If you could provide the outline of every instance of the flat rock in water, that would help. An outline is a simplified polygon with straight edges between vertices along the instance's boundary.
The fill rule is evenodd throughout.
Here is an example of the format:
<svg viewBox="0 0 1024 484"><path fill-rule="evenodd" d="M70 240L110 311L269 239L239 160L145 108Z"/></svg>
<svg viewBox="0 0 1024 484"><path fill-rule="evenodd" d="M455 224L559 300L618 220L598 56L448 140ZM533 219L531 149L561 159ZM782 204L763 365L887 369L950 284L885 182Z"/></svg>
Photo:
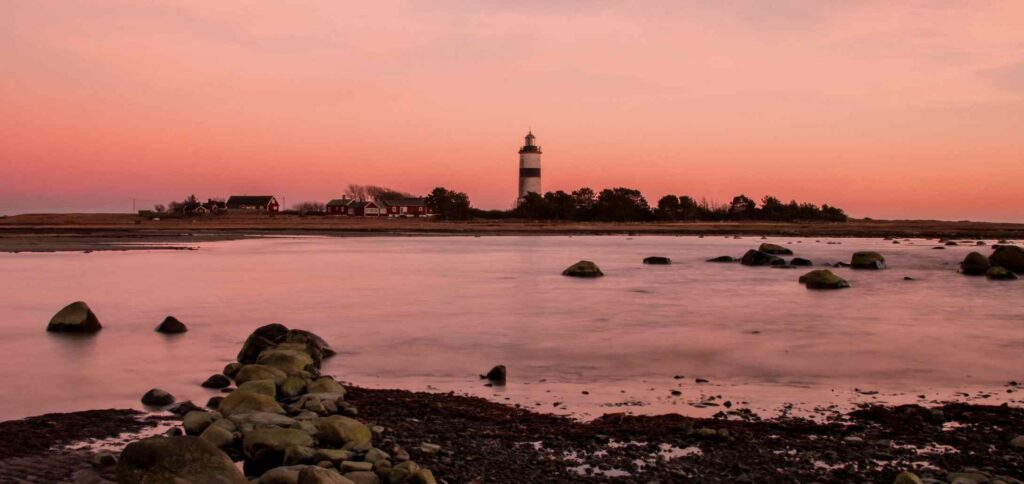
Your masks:
<svg viewBox="0 0 1024 484"><path fill-rule="evenodd" d="M752 249L746 252L740 261L742 265L751 266L771 266L786 265L786 261L779 257L756 250Z"/></svg>
<svg viewBox="0 0 1024 484"><path fill-rule="evenodd" d="M797 257L793 259L788 263L792 266L813 266L813 262L807 259Z"/></svg>
<svg viewBox="0 0 1024 484"><path fill-rule="evenodd" d="M231 380L226 376L222 374L214 374L205 380L200 386L207 388L219 389L227 387L231 385Z"/></svg>
<svg viewBox="0 0 1024 484"><path fill-rule="evenodd" d="M172 404L175 400L174 396L167 392L158 388L154 388L145 393L141 398L141 402L146 405L162 407Z"/></svg>
<svg viewBox="0 0 1024 484"><path fill-rule="evenodd" d="M985 256L977 252L970 252L960 264L960 270L962 274L967 275L978 276L985 275L991 266L989 259Z"/></svg>
<svg viewBox="0 0 1024 484"><path fill-rule="evenodd" d="M592 261L582 260L565 269L561 274L565 276L576 277L600 277L604 275L598 266Z"/></svg>
<svg viewBox="0 0 1024 484"><path fill-rule="evenodd" d="M656 265L666 265L671 264L671 260L667 257L659 256L651 256L643 259L643 264Z"/></svg>
<svg viewBox="0 0 1024 484"><path fill-rule="evenodd" d="M184 323L172 316L167 316L156 329L157 332L168 334L178 334L187 332L187 328Z"/></svg>
<svg viewBox="0 0 1024 484"><path fill-rule="evenodd" d="M995 266L1000 266L1009 271L1020 274L1024 272L1024 250L1020 247L1012 245L1002 245L994 249L996 250L989 256L990 263Z"/></svg>
<svg viewBox="0 0 1024 484"><path fill-rule="evenodd" d="M721 256L710 259L708 259L707 262L718 263L731 263L736 262L736 258L729 256Z"/></svg>
<svg viewBox="0 0 1024 484"><path fill-rule="evenodd" d="M76 301L66 306L56 313L51 319L47 327L47 331L54 332L64 332L93 333L99 331L102 327L96 316L86 303L81 301Z"/></svg>
<svg viewBox="0 0 1024 484"><path fill-rule="evenodd" d="M780 246L776 244L766 243L762 243L758 249L759 251L767 254L776 255L792 255L793 253L790 249Z"/></svg>
<svg viewBox="0 0 1024 484"><path fill-rule="evenodd" d="M886 262L884 257L877 252L869 251L855 252L851 258L850 267L856 269L861 269L878 270L886 268Z"/></svg>
<svg viewBox="0 0 1024 484"><path fill-rule="evenodd" d="M849 283L842 278L838 276L826 269L812 270L799 278L799 282L804 285L809 289L838 289L850 287Z"/></svg>
<svg viewBox="0 0 1024 484"><path fill-rule="evenodd" d="M985 273L986 277L992 280L1015 280L1019 278L1015 273L1008 270L1000 266L994 265L989 268Z"/></svg>

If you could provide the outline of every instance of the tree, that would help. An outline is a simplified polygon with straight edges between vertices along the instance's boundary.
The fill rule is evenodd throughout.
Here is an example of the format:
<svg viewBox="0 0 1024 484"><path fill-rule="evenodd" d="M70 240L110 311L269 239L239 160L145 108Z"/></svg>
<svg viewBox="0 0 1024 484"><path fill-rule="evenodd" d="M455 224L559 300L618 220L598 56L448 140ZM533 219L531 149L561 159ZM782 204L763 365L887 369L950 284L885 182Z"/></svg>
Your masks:
<svg viewBox="0 0 1024 484"><path fill-rule="evenodd" d="M311 201L296 203L292 208L293 210L304 214L307 213L319 213L325 211L325 204L321 202Z"/></svg>
<svg viewBox="0 0 1024 484"><path fill-rule="evenodd" d="M517 217L531 219L544 219L548 218L548 209L546 201L540 194L533 192L528 192L519 202L515 209L513 209L513 214Z"/></svg>
<svg viewBox="0 0 1024 484"><path fill-rule="evenodd" d="M438 218L445 220L464 220L470 218L472 214L469 198L465 193L453 191L440 187L436 187L425 199L425 203L428 208L436 213Z"/></svg>
<svg viewBox="0 0 1024 484"><path fill-rule="evenodd" d="M744 195L735 196L729 206L729 213L738 218L752 218L756 213L756 202Z"/></svg>
<svg viewBox="0 0 1024 484"><path fill-rule="evenodd" d="M544 196L544 200L547 206L547 216L556 220L571 220L575 218L577 212L575 199L572 195L561 190L554 192L547 192Z"/></svg>
<svg viewBox="0 0 1024 484"><path fill-rule="evenodd" d="M574 201L575 208L577 219L589 219L593 216L592 211L596 201L596 194L590 187L583 187L572 192L571 195Z"/></svg>
<svg viewBox="0 0 1024 484"><path fill-rule="evenodd" d="M166 206L162 204L158 204L154 205L154 211L158 213L165 213L166 211Z"/></svg>
<svg viewBox="0 0 1024 484"><path fill-rule="evenodd" d="M368 201L368 194L365 186L357 184L349 184L344 192L344 197L352 199L358 201Z"/></svg>
<svg viewBox="0 0 1024 484"><path fill-rule="evenodd" d="M680 198L674 195L667 195L658 200L657 217L662 220L680 220Z"/></svg>
<svg viewBox="0 0 1024 484"><path fill-rule="evenodd" d="M639 221L648 220L653 216L648 204L639 190L620 187L612 189L605 189L600 192L593 208L595 217L599 220L616 221Z"/></svg>
<svg viewBox="0 0 1024 484"><path fill-rule="evenodd" d="M372 200L379 203L379 202L399 200L412 197L411 194L386 187L371 185L365 186L366 195Z"/></svg>

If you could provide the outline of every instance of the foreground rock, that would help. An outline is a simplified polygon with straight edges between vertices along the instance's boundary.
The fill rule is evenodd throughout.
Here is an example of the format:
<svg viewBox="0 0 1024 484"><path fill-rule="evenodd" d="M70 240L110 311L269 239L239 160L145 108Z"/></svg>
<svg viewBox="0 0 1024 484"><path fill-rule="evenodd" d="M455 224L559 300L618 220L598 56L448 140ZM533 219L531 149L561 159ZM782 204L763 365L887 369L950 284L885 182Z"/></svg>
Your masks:
<svg viewBox="0 0 1024 484"><path fill-rule="evenodd" d="M886 262L884 257L880 253L869 251L855 252L851 258L850 267L856 269L880 270L886 268Z"/></svg>
<svg viewBox="0 0 1024 484"><path fill-rule="evenodd" d="M561 274L565 276L590 278L591 277L600 277L604 275L598 266L592 261L582 260L565 269Z"/></svg>
<svg viewBox="0 0 1024 484"><path fill-rule="evenodd" d="M980 276L985 275L991 266L988 258L977 252L970 252L960 264L960 271L965 275Z"/></svg>
<svg viewBox="0 0 1024 484"><path fill-rule="evenodd" d="M1001 245L995 249L989 257L990 263L996 266L1000 266L1012 272L1019 274L1024 274L1024 249L1018 246L1010 245Z"/></svg>
<svg viewBox="0 0 1024 484"><path fill-rule="evenodd" d="M178 334L187 332L187 326L173 316L167 316L156 329L157 332L168 334Z"/></svg>
<svg viewBox="0 0 1024 484"><path fill-rule="evenodd" d="M667 265L671 264L671 260L667 257L657 256L650 256L643 259L643 264L656 265Z"/></svg>
<svg viewBox="0 0 1024 484"><path fill-rule="evenodd" d="M985 274L988 279L995 280L1015 280L1019 277L1013 272L1011 272L1004 268L1000 266L991 266L986 272Z"/></svg>
<svg viewBox="0 0 1024 484"><path fill-rule="evenodd" d="M497 365L490 370L486 375L480 375L481 379L486 379L492 382L505 384L507 376L507 371L505 365Z"/></svg>
<svg viewBox="0 0 1024 484"><path fill-rule="evenodd" d="M849 283L845 280L826 269L810 271L799 278L799 282L804 285L809 289L838 289L850 287Z"/></svg>
<svg viewBox="0 0 1024 484"><path fill-rule="evenodd" d="M77 301L66 306L56 313L51 319L47 327L47 331L58 332L91 333L99 331L102 327L97 317L85 302Z"/></svg>
<svg viewBox="0 0 1024 484"><path fill-rule="evenodd" d="M156 388L154 388L145 393L141 398L141 402L146 405L159 407L171 405L175 401L175 397L166 391Z"/></svg>
<svg viewBox="0 0 1024 484"><path fill-rule="evenodd" d="M116 468L117 481L122 484L139 483L175 483L180 482L203 483L244 484L248 482L226 454L205 439L189 436L180 437L152 437L128 444L122 453Z"/></svg>
<svg viewBox="0 0 1024 484"><path fill-rule="evenodd" d="M777 266L786 265L786 261L779 257L756 250L752 249L746 252L739 262L743 265L750 266Z"/></svg>
<svg viewBox="0 0 1024 484"><path fill-rule="evenodd" d="M768 243L762 243L759 247L759 251L767 254L776 255L791 255L794 253L789 249L779 245Z"/></svg>

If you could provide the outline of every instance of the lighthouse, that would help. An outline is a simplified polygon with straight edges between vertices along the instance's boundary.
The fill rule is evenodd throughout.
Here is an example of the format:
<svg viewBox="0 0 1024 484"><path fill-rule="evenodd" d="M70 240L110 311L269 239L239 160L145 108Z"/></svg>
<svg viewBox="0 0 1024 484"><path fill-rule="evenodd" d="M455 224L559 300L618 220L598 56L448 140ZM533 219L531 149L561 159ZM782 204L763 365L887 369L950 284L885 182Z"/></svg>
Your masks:
<svg viewBox="0 0 1024 484"><path fill-rule="evenodd" d="M519 151L520 168L519 173L519 189L517 203L521 203L525 196L531 192L541 194L541 148L535 144L535 138L531 130L525 137L525 142L523 146Z"/></svg>

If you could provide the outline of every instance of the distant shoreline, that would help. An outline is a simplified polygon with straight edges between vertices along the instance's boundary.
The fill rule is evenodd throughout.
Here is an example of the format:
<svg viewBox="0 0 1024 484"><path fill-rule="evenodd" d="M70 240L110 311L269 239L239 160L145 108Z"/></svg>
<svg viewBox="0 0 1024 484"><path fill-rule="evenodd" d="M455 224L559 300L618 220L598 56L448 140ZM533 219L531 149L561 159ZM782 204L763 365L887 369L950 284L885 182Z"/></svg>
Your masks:
<svg viewBox="0 0 1024 484"><path fill-rule="evenodd" d="M846 237L943 238L962 240L1024 239L1024 224L983 222L908 221L853 220L845 223L798 222L794 223L749 221L745 222L571 222L508 220L443 221L424 219L402 219L283 215L234 215L152 220L129 214L26 214L0 218L0 252L42 252L120 250L188 250L204 242L277 236L531 236L606 235Z"/></svg>

